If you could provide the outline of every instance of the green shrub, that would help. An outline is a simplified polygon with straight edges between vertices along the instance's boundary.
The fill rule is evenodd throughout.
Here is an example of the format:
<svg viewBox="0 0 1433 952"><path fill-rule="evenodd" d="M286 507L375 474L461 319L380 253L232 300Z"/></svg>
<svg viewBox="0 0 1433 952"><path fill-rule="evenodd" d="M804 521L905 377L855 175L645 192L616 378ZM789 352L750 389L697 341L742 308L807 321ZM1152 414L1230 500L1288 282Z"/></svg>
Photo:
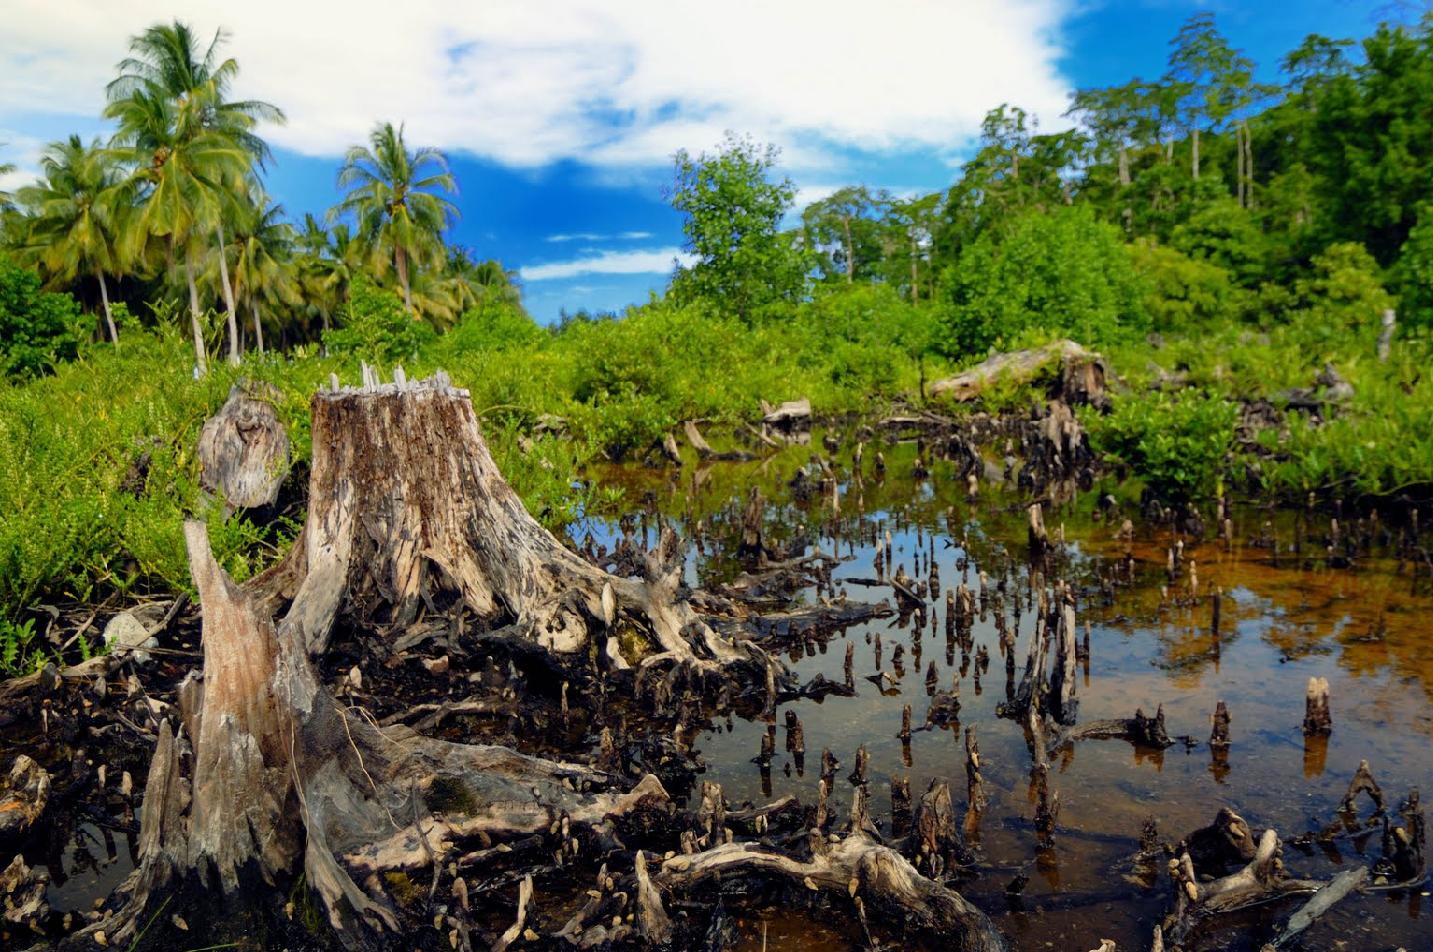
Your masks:
<svg viewBox="0 0 1433 952"><path fill-rule="evenodd" d="M349 299L338 315L338 328L324 334L324 343L334 354L352 356L373 364L390 364L414 359L420 347L434 339L436 334L427 322L416 320L405 309L396 292L379 288L367 279L358 279L350 288Z"/></svg>
<svg viewBox="0 0 1433 952"><path fill-rule="evenodd" d="M1173 248L1142 240L1131 248L1136 268L1147 284L1146 305L1152 320L1153 329L1162 333L1181 332L1204 328L1216 323L1240 319L1249 305L1249 293L1236 287L1229 270L1211 261L1191 257Z"/></svg>
<svg viewBox="0 0 1433 952"><path fill-rule="evenodd" d="M1433 328L1433 201L1421 206L1417 221L1404 244L1395 270L1401 301L1400 321L1410 326L1423 329Z"/></svg>
<svg viewBox="0 0 1433 952"><path fill-rule="evenodd" d="M1219 395L1209 395L1193 389L1171 394L1160 392L1143 395L1128 394L1120 398L1109 415L1085 414L1083 419L1089 431L1092 448L1130 464L1150 489L1166 501L1184 503L1214 496L1221 491L1220 475L1232 447L1238 406Z"/></svg>
<svg viewBox="0 0 1433 952"><path fill-rule="evenodd" d="M77 302L69 295L42 291L39 276L0 257L0 376L17 377L33 377L46 373L62 362L74 359L78 352L84 322Z"/></svg>
<svg viewBox="0 0 1433 952"><path fill-rule="evenodd" d="M1365 248L1358 243L1346 242L1331 245L1312 259L1310 275L1295 282L1293 292L1286 299L1286 308L1281 318L1300 334L1307 345L1344 352L1353 348L1371 351L1378 334L1383 310L1393 306L1393 299L1383 285L1377 264Z"/></svg>

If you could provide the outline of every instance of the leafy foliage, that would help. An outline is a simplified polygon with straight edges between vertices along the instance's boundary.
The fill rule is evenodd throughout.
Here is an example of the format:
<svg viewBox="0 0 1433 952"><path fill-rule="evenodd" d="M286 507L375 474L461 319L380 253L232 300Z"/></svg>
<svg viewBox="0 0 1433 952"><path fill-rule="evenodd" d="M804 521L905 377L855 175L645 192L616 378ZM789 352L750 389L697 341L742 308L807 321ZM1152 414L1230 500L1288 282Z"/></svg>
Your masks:
<svg viewBox="0 0 1433 952"><path fill-rule="evenodd" d="M773 302L793 300L802 290L809 264L791 236L782 233L779 228L795 197L795 186L789 179L769 180L779 154L773 146L759 147L755 142L729 135L717 153L693 157L683 149L674 156L675 182L671 192L671 204L685 216L684 230L688 251L696 257L694 264L677 272L671 292L682 301L705 300L722 304L743 320L751 320L758 309Z"/></svg>
<svg viewBox="0 0 1433 952"><path fill-rule="evenodd" d="M42 291L39 277L35 272L19 267L0 256L0 377L32 377L48 372L59 362L73 359L79 348L81 318L78 303L69 295Z"/></svg>
<svg viewBox="0 0 1433 952"><path fill-rule="evenodd" d="M324 343L336 354L352 355L374 364L391 364L412 358L422 344L435 337L431 326L413 321L395 293L378 288L365 278L361 278L351 287L349 301L340 311L338 328L324 335Z"/></svg>
<svg viewBox="0 0 1433 952"><path fill-rule="evenodd" d="M1218 491L1221 465L1232 447L1237 407L1219 396L1210 396L1191 390L1172 395L1161 393L1142 399L1119 400L1114 411L1107 416L1087 415L1092 446L1135 467L1150 488L1165 500L1181 503L1214 495Z"/></svg>
<svg viewBox="0 0 1433 952"><path fill-rule="evenodd" d="M1090 210L1080 207L1063 207L1052 213L1028 212L1011 225L1007 238L987 232L968 245L944 276L950 295L948 309L941 315L944 333L940 345L947 354L980 353L1032 327L1054 328L1096 345L1141 331L1148 325L1143 289L1129 253L1114 226L1098 222Z"/></svg>

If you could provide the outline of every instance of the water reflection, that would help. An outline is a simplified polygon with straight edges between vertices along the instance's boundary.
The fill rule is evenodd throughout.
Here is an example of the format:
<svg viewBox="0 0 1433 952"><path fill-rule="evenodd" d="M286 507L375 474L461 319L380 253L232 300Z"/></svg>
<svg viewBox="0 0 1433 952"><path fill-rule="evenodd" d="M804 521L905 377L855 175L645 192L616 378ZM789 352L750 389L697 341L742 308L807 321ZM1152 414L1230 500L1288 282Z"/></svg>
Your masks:
<svg viewBox="0 0 1433 952"><path fill-rule="evenodd" d="M927 585L927 608L853 627L832 639L798 643L785 656L801 684L819 676L855 694L784 704L775 721L737 721L693 741L733 803L792 794L814 805L821 776L828 780L831 811L844 810L854 791L834 765L864 746L872 789L891 790L892 812L872 811L888 830L900 821L899 792L969 775L962 730L978 732L980 809L955 806L981 871L961 891L995 916L1018 948L1093 948L1106 936L1125 948L1143 948L1167 897L1160 878L1132 875L1142 830L1152 816L1168 841L1206 824L1221 805L1234 805L1253 822L1293 835L1335 808L1360 758L1369 758L1384 788L1401 792L1433 779L1426 750L1433 733L1433 640L1425 637L1433 596L1404 573L1386 545L1359 542L1347 569L1349 532L1340 537L1339 560L1327 558L1326 530L1302 514L1234 511L1228 539L1193 540L1146 528L1135 513L1099 509L1100 487L1045 514L1053 537L1066 539L1048 576L1032 577L1025 562L1025 505L985 484L974 502L946 464L934 459L924 483L910 480L913 444L883 445L885 475L838 486L838 511L820 491L801 502L787 488L810 455L797 449L760 462L704 466L675 481L664 471L617 468L598 474L638 498L651 491L655 510L699 542L688 567L689 581L709 584L736 578L741 506L754 486L770 501L761 530L770 544L841 553L829 593L806 589L796 597L899 601L889 580ZM1013 703L1033 631L1038 595L1058 575L1078 593L1078 696L1081 722L1164 709L1171 734L1188 740L1167 749L1091 739L1057 749L1046 780L1061 808L1047 838L1034 827L1041 793L1022 726L997 715L997 705ZM1336 722L1332 736L1300 737L1304 684L1313 675L1330 678ZM1406 897L1394 908L1375 898L1350 903L1347 916L1375 914L1383 930L1370 943L1413 947L1393 913L1418 915ZM1303 874L1324 876L1337 863L1364 862L1379 845L1347 840L1337 856L1321 851L1288 860ZM775 724L799 717L805 750L832 752L820 771L805 771L805 752L775 745ZM1208 747L1212 714L1222 699L1235 726L1228 746ZM970 635L959 636L953 621L956 589L972 593ZM771 949L812 947L794 927ZM771 762L750 763L771 736ZM1099 916L1079 904L1098 896ZM1129 534L1118 529L1127 515L1135 525ZM1000 657L991 683L990 654Z"/></svg>

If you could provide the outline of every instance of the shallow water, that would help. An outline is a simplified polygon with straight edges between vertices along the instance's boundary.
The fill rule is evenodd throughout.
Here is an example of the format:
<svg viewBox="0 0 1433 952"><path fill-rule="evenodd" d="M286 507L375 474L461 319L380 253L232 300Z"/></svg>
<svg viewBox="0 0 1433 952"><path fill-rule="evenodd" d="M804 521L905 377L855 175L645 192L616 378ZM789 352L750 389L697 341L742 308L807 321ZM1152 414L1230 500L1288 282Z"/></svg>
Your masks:
<svg viewBox="0 0 1433 952"><path fill-rule="evenodd" d="M1164 751L1141 750L1122 740L1086 740L1054 756L1050 784L1063 803L1052 850L1038 850L1032 825L1031 760L1020 725L995 714L1005 695L1005 668L991 616L976 621L973 641L990 651L990 669L977 679L973 657L962 676L961 650L946 654L944 595L936 602L940 624L918 633L893 617L855 626L825 644L784 658L803 684L818 672L840 682L847 639L854 642L857 697L793 702L805 729L805 771L798 771L779 727L774 761L768 773L753 764L767 723L733 718L693 741L730 802L764 802L790 793L814 804L823 747L842 760L831 801L838 816L850 803L849 771L859 744L868 749L874 815L889 823L889 778L908 775L916 799L934 778L949 781L959 817L965 812L964 727L976 726L989 801L979 825L977 875L960 890L994 917L1016 949L1092 949L1109 937L1122 949L1145 949L1169 898L1165 875L1149 889L1127 879L1142 823L1154 816L1163 841L1172 842L1209 822L1221 805L1236 809L1256 830L1273 825L1284 839L1329 823L1361 758L1368 759L1391 805L1433 778L1433 646L1430 584L1376 551L1347 570L1249 544L1268 521L1282 549L1328 530L1328 516L1254 510L1236 513L1234 544L1186 542L1184 571L1171 590L1186 591L1191 561L1196 564L1201 598L1186 607L1162 603L1170 530L1139 527L1133 544L1115 540L1125 513L1095 521L1092 493L1046 515L1052 536L1064 531L1065 577L1081 589L1077 625L1090 628L1091 652L1078 684L1079 721L1127 716L1163 705L1170 735L1193 737ZM766 463L717 463L682 473L615 466L598 475L691 534L698 524L731 538L732 501L756 484L768 499L767 540L812 532L810 551L840 552L834 580L875 576L876 539L890 531L896 564L912 572L916 556L934 550L943 589L988 571L993 589L1003 567L1013 565L1010 591L1026 592L1026 517L1018 499L986 489L974 503L939 462L924 484L910 478L912 445L882 446L889 464L884 482L840 485L841 518L833 520L827 497L794 506L785 486L807 454L793 449ZM1302 948L1433 948L1426 890L1348 899L1305 934ZM860 947L858 932L829 913L777 909L742 919L744 942L752 949ZM960 728L917 731L906 749L896 735L907 702L919 726L929 705L924 671L933 658L941 690L960 680ZM1380 854L1377 835L1308 854L1286 844L1284 861L1294 875L1327 878L1349 863L1371 863ZM1301 730L1306 683L1311 675L1329 678L1335 727L1331 738L1306 742ZM1233 742L1225 767L1215 769L1207 744L1212 710L1221 698L1231 709ZM727 578L737 571L719 545L689 555L688 576L693 582ZM1134 581L1105 606L1093 581L1132 555ZM1253 947L1269 937L1270 914L1253 912L1243 922L1250 934L1229 937L1230 948ZM895 690L881 691L866 677L891 668L894 646L905 645L904 674ZM1035 622L1027 605L1020 619L1015 655L1018 680ZM846 586L851 600L894 600L891 587ZM1211 591L1223 590L1221 634L1211 634ZM1030 879L1018 901L1006 898L1005 886L1019 871ZM616 528L596 521L586 528L610 539Z"/></svg>
<svg viewBox="0 0 1433 952"><path fill-rule="evenodd" d="M1169 843L1210 822L1221 805L1288 837L1329 823L1359 761L1367 758L1391 803L1433 778L1433 635L1433 586L1376 548L1350 569L1331 568L1315 557L1327 515L1249 510L1236 513L1235 544L1187 542L1180 591L1196 564L1202 598L1179 606L1161 596L1171 531L1147 525L1132 508L1097 521L1093 502L1105 485L1046 514L1051 534L1066 539L1058 564L1079 592L1079 631L1089 625L1091 654L1078 679L1080 721L1165 710L1170 735L1191 735L1195 745L1143 751L1123 741L1086 740L1054 757L1050 785L1063 803L1052 850L1039 850L1034 833L1029 754L1020 726L995 714L1005 695L1005 667L991 615L976 620L973 645L988 649L991 666L977 678L974 658L964 665L959 646L947 655L944 594L936 600L936 623L918 632L894 617L852 627L827 643L784 656L800 683L819 673L840 682L847 641L854 644L857 697L794 702L807 738L804 771L784 750L784 729L778 730L775 761L766 773L752 763L768 725L762 720L722 719L693 742L730 802L764 802L789 793L814 804L822 748L830 748L842 762L831 801L838 817L850 804L849 774L858 745L867 745L874 818L889 828L889 778L906 775L917 799L933 778L949 781L958 817L965 813L964 728L977 728L989 801L978 827L976 869L958 888L993 917L1015 949L1088 950L1110 937L1123 949L1144 949L1169 900L1165 876L1149 887L1130 878L1140 828L1152 816ZM1020 498L988 487L971 503L947 465L936 461L926 482L911 479L914 444L880 445L889 465L884 481L870 476L875 445L868 446L865 481L839 485L840 518L833 518L827 496L796 501L788 484L812 451L793 447L767 460L655 469L632 465L601 468L591 478L626 491L626 508L647 513L638 532L655 544L657 515L673 521L684 536L702 540L688 552L687 577L695 585L729 580L741 570L732 558L747 491L758 486L768 501L763 531L769 546L806 538L805 550L840 554L833 582L853 600L893 600L890 586L865 587L842 580L875 577L876 539L890 531L894 559L916 578L915 559L934 551L942 588L1009 574L1009 593L1027 593L1025 508ZM1304 934L1303 949L1433 949L1425 891L1350 898ZM827 904L734 912L746 950L864 948L865 939L853 916ZM58 911L87 909L132 867L130 843L111 849L94 827L81 827L51 859L51 904ZM916 732L907 748L897 737L903 705L910 704L918 727L929 705L924 674L933 659L942 690L960 677L960 727ZM1339 841L1336 852L1285 850L1285 862L1295 875L1327 878L1344 865L1374 861L1379 837ZM1306 743L1301 731L1305 685L1310 675L1329 678L1335 729L1327 742ZM1207 745L1210 713L1221 698L1231 710L1233 744L1224 766L1215 770ZM1238 919L1227 948L1258 948L1274 918L1264 909ZM1133 557L1133 577L1106 606L1096 581ZM904 674L895 689L882 694L866 676L891 670L895 646L905 646ZM1015 652L1018 679L1034 624L1028 604L1021 613ZM575 528L610 544L621 532L616 523L596 518ZM1212 635L1210 590L1223 589L1221 632ZM1117 542L1115 529L1127 514L1138 528L1133 543ZM1250 544L1269 522L1280 554ZM1005 885L1019 874L1030 879L1018 899L1007 898ZM810 603L818 594L807 588L795 600ZM1302 555L1288 551L1295 539L1305 539Z"/></svg>

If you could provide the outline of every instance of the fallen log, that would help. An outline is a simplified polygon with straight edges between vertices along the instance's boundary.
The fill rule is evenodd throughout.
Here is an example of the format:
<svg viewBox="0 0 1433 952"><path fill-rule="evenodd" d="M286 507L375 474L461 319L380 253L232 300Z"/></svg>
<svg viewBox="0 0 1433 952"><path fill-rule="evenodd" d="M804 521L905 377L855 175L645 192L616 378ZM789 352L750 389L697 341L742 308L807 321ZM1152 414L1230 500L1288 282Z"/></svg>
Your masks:
<svg viewBox="0 0 1433 952"><path fill-rule="evenodd" d="M815 833L809 840L813 845L808 858L797 858L745 843L724 844L706 852L675 856L665 861L655 880L665 891L685 891L719 878L725 882L738 875L779 877L810 889L850 898L861 908L869 904L899 931L936 940L960 952L1002 952L1007 946L989 917L952 890L921 875L901 854L877 842L859 829L830 846Z"/></svg>
<svg viewBox="0 0 1433 952"><path fill-rule="evenodd" d="M1104 402L1106 368L1102 358L1067 338L1032 349L998 354L957 375L937 381L929 387L931 397L945 397L961 403L976 399L999 380L1019 385L1027 383L1057 362L1061 368L1061 391L1067 403L1086 402L1098 405Z"/></svg>

